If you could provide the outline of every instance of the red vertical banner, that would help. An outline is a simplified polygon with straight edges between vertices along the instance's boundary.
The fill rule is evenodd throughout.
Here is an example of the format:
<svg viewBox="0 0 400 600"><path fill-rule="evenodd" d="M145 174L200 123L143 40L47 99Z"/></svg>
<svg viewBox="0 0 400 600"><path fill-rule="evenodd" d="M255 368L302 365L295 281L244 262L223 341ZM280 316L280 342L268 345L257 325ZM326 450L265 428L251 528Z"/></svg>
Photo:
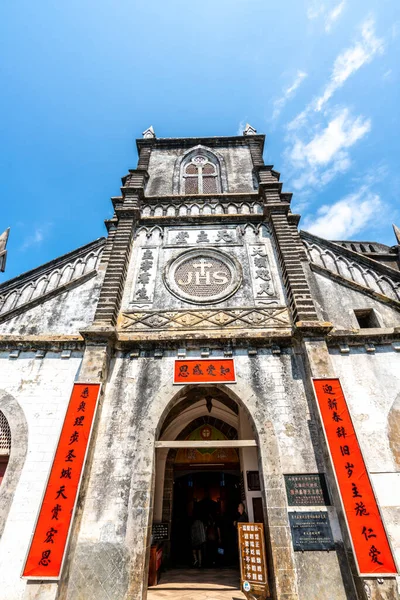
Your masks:
<svg viewBox="0 0 400 600"><path fill-rule="evenodd" d="M71 523L79 488L88 445L100 390L100 384L94 383L76 383L73 388L57 447L35 528L23 571L22 576L31 579L59 579Z"/></svg>
<svg viewBox="0 0 400 600"><path fill-rule="evenodd" d="M357 564L360 576L387 576L396 574L397 570L388 539L352 421L339 379L314 379L313 383L325 434L338 485Z"/></svg>

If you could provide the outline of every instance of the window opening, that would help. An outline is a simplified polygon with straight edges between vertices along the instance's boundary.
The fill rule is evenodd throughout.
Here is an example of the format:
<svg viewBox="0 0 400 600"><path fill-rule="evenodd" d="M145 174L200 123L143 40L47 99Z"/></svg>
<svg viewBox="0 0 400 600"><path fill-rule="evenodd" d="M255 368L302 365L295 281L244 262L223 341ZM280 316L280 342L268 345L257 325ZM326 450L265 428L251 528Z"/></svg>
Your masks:
<svg viewBox="0 0 400 600"><path fill-rule="evenodd" d="M379 328L380 325L374 310L372 309L364 309L360 310L355 310L354 312L360 328L362 329L367 328Z"/></svg>
<svg viewBox="0 0 400 600"><path fill-rule="evenodd" d="M201 155L197 155L192 158L190 163L185 166L183 175L185 184L185 194L210 194L218 192L218 173L216 165L211 162L206 156Z"/></svg>

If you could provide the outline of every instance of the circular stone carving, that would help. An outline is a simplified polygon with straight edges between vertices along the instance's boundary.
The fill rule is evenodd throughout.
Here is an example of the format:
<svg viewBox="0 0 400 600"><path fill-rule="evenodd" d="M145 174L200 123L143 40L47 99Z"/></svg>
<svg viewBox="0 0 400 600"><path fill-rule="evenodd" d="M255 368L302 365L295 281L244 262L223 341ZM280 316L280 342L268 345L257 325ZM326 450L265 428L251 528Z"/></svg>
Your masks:
<svg viewBox="0 0 400 600"><path fill-rule="evenodd" d="M221 252L207 249L185 251L178 258L174 259L167 264L164 275L164 279L167 289L176 296L188 302L196 304L207 304L219 302L236 292L242 281L241 267L235 259Z"/></svg>

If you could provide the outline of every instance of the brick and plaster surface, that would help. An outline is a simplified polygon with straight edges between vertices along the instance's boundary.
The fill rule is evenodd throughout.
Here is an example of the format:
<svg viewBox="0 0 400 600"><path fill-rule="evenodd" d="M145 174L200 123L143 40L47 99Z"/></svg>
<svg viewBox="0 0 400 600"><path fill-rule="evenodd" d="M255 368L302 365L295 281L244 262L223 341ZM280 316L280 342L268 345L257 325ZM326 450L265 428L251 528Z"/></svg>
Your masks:
<svg viewBox="0 0 400 600"><path fill-rule="evenodd" d="M391 345L381 345L372 353L366 351L364 347L351 348L348 355L343 355L337 350L331 350L331 358L338 376L340 377L369 473L383 514L390 539L396 554L397 563L400 564L400 540L399 535L400 513L400 442L399 432L400 422L399 416L400 402L400 352L396 352Z"/></svg>
<svg viewBox="0 0 400 600"><path fill-rule="evenodd" d="M72 387L82 360L82 353L74 352L70 358L62 359L60 352L47 352L45 358L39 359L34 352L23 352L15 359L9 358L9 352L0 352L0 410L2 406L2 400L8 396L12 396L22 409L28 424L27 439L12 439L12 445L26 444L26 455L19 481L11 481L13 498L0 541L0 600L23 600L25 592L26 582L20 578L24 561L46 483ZM6 475L2 485L7 486L8 482ZM0 512L0 520L4 517Z"/></svg>
<svg viewBox="0 0 400 600"><path fill-rule="evenodd" d="M185 391L172 385L173 366L176 354L171 352L158 359L144 357L134 360L122 355L114 359L103 405L89 486L87 492L77 548L73 560L80 568L71 569L74 575L70 578L67 598L122 597L128 588L133 598L140 598L146 586L142 576L146 558L144 549L148 546L153 507L155 454L154 441L163 418ZM339 554L314 553L295 561L289 534L286 498L283 487L283 473L316 472L318 467L310 433L310 418L301 375L301 359L288 349L279 358L266 350L253 357L238 351L235 355L238 383L223 387L250 415L260 446L260 456L266 500L270 536L277 562L275 566L276 575L286 582L281 597L320 598L321 588L309 596L315 581L323 572L325 581L336 588L336 598L352 598L343 589L339 560L342 543L334 509L329 511L339 550ZM97 564L111 562L116 555L118 559L113 577L100 577ZM304 595L297 591L295 565L298 561Z"/></svg>
<svg viewBox="0 0 400 600"><path fill-rule="evenodd" d="M254 185L252 177L252 165L250 152L248 147L223 145L217 148L217 151L224 161L227 174L227 180L229 193L235 193L254 192ZM149 172L151 175L149 183L146 189L146 196L167 196L173 194L173 179L171 175L175 171L177 160L183 155L182 148L170 149L166 148L153 149L150 157ZM198 144L194 143L190 149L194 147Z"/></svg>
<svg viewBox="0 0 400 600"><path fill-rule="evenodd" d="M19 335L44 335L42 334L76 335L92 321L97 303L102 278L101 275L83 283L77 287L64 292L40 305L32 308L0 324L0 335L10 334Z"/></svg>
<svg viewBox="0 0 400 600"><path fill-rule="evenodd" d="M245 492L249 506L253 497L263 497L271 589L273 600L399 600L393 578L382 583L357 577L335 482L320 427L310 380L312 376L340 377L396 556L400 548L400 384L399 275L371 258L297 231L298 216L290 213L290 194L282 193L278 173L262 162L263 136L173 140L157 140L151 130L139 143L139 165L123 179L122 196L112 199L116 214L107 222L108 240L99 240L0 287L0 407L11 425L12 454L0 492L0 600L146 600L151 523L171 514L173 465L168 462L168 450L155 448L156 441L176 439L196 418L209 417L204 400L208 389L213 398L213 417L238 432L239 439L256 440L258 448L241 449L241 470L260 470L261 492ZM61 583L24 583L20 575L73 382L89 380L103 383L102 393ZM335 543L335 552L293 552L284 474L326 473L333 506L309 508L328 512ZM203 263L218 258L232 267L232 293L212 300L184 298L169 276L174 260L192 251ZM177 357L234 357L237 383L208 387L199 398L192 386L173 386L173 367ZM184 196L181 177L184 158L194 156L200 145L200 156L211 157L219 167L219 193ZM379 328L361 330L353 310L374 309ZM161 597L161 591L151 590L149 598ZM391 264L395 266L398 249L392 251Z"/></svg>

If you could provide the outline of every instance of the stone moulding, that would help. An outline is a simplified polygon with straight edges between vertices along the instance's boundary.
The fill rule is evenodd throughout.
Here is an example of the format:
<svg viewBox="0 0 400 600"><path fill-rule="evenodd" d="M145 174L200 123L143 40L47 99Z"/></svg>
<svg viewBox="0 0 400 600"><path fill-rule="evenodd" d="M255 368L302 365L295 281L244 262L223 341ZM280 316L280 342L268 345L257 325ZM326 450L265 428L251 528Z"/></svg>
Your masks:
<svg viewBox="0 0 400 600"><path fill-rule="evenodd" d="M253 307L236 309L222 309L166 311L139 311L122 313L119 320L118 328L123 331L138 330L144 331L159 330L228 329L247 329L251 328L264 329L271 329L290 328L291 324L288 309L284 307L275 306L266 308L257 308Z"/></svg>

